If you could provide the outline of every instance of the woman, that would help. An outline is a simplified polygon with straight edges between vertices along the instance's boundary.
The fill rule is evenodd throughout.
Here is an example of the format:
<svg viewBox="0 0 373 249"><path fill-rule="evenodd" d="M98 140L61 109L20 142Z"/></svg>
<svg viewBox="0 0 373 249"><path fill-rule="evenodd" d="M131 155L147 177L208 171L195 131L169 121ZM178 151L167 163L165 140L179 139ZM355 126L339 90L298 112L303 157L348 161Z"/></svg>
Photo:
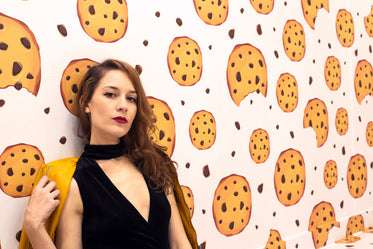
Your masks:
<svg viewBox="0 0 373 249"><path fill-rule="evenodd" d="M164 149L151 141L148 134L156 129L152 122L153 115L136 70L126 63L116 60L108 60L89 69L84 79L78 96L79 102L79 126L89 143L85 147L83 154L77 159L60 160L52 163L50 169L45 167L39 171L39 181L34 189L24 215L24 230L27 234L33 248L91 248L193 248L197 247L194 230L191 225L189 215L178 183L175 169L171 160L165 153ZM28 241L23 231L19 248L24 248ZM43 174L48 174L53 181Z"/></svg>

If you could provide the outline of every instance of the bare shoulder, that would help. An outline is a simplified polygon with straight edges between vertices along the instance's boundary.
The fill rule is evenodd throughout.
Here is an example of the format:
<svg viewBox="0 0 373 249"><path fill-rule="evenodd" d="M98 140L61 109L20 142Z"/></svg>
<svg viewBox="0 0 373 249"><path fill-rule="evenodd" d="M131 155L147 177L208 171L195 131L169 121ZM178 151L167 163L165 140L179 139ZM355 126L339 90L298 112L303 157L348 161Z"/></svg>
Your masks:
<svg viewBox="0 0 373 249"><path fill-rule="evenodd" d="M79 189L79 187L75 179L73 178L72 178L68 195L66 201L65 206L69 206L69 209L73 210L81 214L83 213L83 205Z"/></svg>

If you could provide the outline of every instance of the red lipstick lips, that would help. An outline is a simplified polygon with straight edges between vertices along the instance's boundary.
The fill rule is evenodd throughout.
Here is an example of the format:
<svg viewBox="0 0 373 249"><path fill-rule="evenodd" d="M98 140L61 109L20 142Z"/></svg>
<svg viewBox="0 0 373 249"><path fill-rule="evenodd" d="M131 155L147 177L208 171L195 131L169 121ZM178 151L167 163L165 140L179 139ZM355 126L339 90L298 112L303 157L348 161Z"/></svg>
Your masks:
<svg viewBox="0 0 373 249"><path fill-rule="evenodd" d="M121 117L119 116L114 118L113 119L117 122L123 124L127 123L128 122L126 118L125 117Z"/></svg>

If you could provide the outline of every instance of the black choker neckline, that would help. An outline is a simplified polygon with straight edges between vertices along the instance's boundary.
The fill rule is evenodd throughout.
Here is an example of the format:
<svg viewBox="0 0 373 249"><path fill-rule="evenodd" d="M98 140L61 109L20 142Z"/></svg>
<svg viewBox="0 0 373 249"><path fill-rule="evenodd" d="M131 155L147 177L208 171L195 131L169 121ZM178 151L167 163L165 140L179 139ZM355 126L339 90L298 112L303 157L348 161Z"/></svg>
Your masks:
<svg viewBox="0 0 373 249"><path fill-rule="evenodd" d="M120 143L113 145L97 145L87 144L84 149L84 156L97 160L108 159L116 158L123 155L124 154L123 149L124 149L124 145L122 141Z"/></svg>

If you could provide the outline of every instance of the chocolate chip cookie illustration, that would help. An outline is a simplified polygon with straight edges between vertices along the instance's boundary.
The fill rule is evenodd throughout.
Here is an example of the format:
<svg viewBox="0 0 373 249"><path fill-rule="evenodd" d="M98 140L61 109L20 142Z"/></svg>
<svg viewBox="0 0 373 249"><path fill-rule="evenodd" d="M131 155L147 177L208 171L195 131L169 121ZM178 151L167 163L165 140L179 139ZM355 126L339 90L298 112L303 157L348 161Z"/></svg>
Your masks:
<svg viewBox="0 0 373 249"><path fill-rule="evenodd" d="M373 147L373 121L371 121L367 124L366 131L366 140L369 147Z"/></svg>
<svg viewBox="0 0 373 249"><path fill-rule="evenodd" d="M0 88L6 88L13 85L15 89L20 90L24 88L34 95L37 96L39 90L41 78L41 62L39 46L33 33L26 24L21 21L0 13L0 33L1 37L0 44L1 57L0 64Z"/></svg>
<svg viewBox="0 0 373 249"><path fill-rule="evenodd" d="M349 124L348 119L348 114L346 109L344 108L339 108L336 113L335 122L336 129L339 135L344 135L347 133Z"/></svg>
<svg viewBox="0 0 373 249"><path fill-rule="evenodd" d="M277 82L276 91L276 95L278 104L282 111L286 112L290 112L294 111L297 106L298 102L298 85L296 80L294 76L289 73L283 73L285 74L281 74Z"/></svg>
<svg viewBox="0 0 373 249"><path fill-rule="evenodd" d="M303 13L304 16L308 25L313 29L315 29L315 24L318 12L320 10L323 8L328 12L329 12L329 0L301 0L301 2Z"/></svg>
<svg viewBox="0 0 373 249"><path fill-rule="evenodd" d="M316 133L317 147L321 147L326 141L328 136L329 125L328 118L328 112L325 103L319 99L316 98L309 101L308 102L304 112L303 123L303 127L305 128L312 127Z"/></svg>
<svg viewBox="0 0 373 249"><path fill-rule="evenodd" d="M249 145L250 155L253 161L259 164L264 162L268 159L270 151L270 141L268 133L264 130L262 129L258 129L254 131L253 130L252 136L251 134Z"/></svg>
<svg viewBox="0 0 373 249"><path fill-rule="evenodd" d="M70 62L65 69L62 76L60 86L61 95L65 106L73 115L78 116L78 108L77 95L81 85L82 80L87 71L93 66L98 64L98 63L89 59L78 59Z"/></svg>
<svg viewBox="0 0 373 249"><path fill-rule="evenodd" d="M330 230L334 227L340 227L340 223L336 219L335 212L333 207L330 203L326 202L321 202L314 207L309 220L309 225L308 230L312 233L312 237L314 244L315 248L321 248L327 244L328 237Z"/></svg>
<svg viewBox="0 0 373 249"><path fill-rule="evenodd" d="M191 86L195 84L200 80L202 73L202 54L199 46L196 41L193 40L188 37L176 37L172 42L169 47L167 58L169 72L171 76L175 82L182 86Z"/></svg>
<svg viewBox="0 0 373 249"><path fill-rule="evenodd" d="M190 121L189 129L189 133L191 141L194 147L200 150L204 150L208 149L215 143L216 135L216 122L213 114L204 110L202 110L195 113L194 114Z"/></svg>
<svg viewBox="0 0 373 249"><path fill-rule="evenodd" d="M77 5L77 9L80 23L83 29L90 37L96 41L109 43L114 42L122 38L125 34L127 30L128 22L128 9L126 0L101 0L103 1L95 0L88 1L84 0L78 0Z"/></svg>
<svg viewBox="0 0 373 249"><path fill-rule="evenodd" d="M252 203L251 190L248 182L245 177L233 174L222 179L219 183L215 191L213 202L213 215L216 226L219 232L226 236L232 236L238 234L246 227L250 220L252 207Z"/></svg>
<svg viewBox="0 0 373 249"><path fill-rule="evenodd" d="M228 14L229 1L227 0L212 1L198 0L193 0L195 9L197 13L201 20L207 24L212 25L216 25L214 26L220 25L226 21Z"/></svg>
<svg viewBox="0 0 373 249"><path fill-rule="evenodd" d="M305 55L306 49L306 42L304 30L301 24L295 20L288 20L284 26L282 40L283 38L283 46L286 54L288 58L292 61L298 62L298 61L302 60Z"/></svg>
<svg viewBox="0 0 373 249"><path fill-rule="evenodd" d="M352 235L356 233L364 230L364 219L362 215L357 215L350 217L347 224L346 235L347 237Z"/></svg>
<svg viewBox="0 0 373 249"><path fill-rule="evenodd" d="M357 65L355 69L354 84L355 90L355 94L358 102L360 105L362 101L367 95L372 96L373 94L373 69L371 64L366 60L360 60Z"/></svg>
<svg viewBox="0 0 373 249"><path fill-rule="evenodd" d="M150 139L154 141L158 144L162 146L167 146L167 154L171 157L173 153L175 145L175 120L171 109L166 102L156 98L149 96L148 100L151 107L155 116L155 120L152 120L158 129L150 134Z"/></svg>
<svg viewBox="0 0 373 249"><path fill-rule="evenodd" d="M324 172L323 176L325 185L328 189L330 189L334 188L337 183L338 179L338 171L336 162L334 160L331 160L327 161L324 168Z"/></svg>
<svg viewBox="0 0 373 249"><path fill-rule="evenodd" d="M304 193L306 177L305 165L304 160L302 154L298 151L293 149L289 149L281 153L276 163L274 175L274 182L276 194L279 201L285 206L289 206L294 205L299 202L302 197Z"/></svg>
<svg viewBox="0 0 373 249"><path fill-rule="evenodd" d="M338 90L341 84L341 70L339 61L336 57L332 56L329 56L326 61L325 63L324 70L324 75L326 84L330 90L334 91Z"/></svg>
<svg viewBox="0 0 373 249"><path fill-rule="evenodd" d="M272 229L271 228L270 233L265 249L286 249L286 242L282 240L280 233L276 230Z"/></svg>
<svg viewBox="0 0 373 249"><path fill-rule="evenodd" d="M229 57L227 68L227 81L230 94L232 99L237 106L239 106L241 101L250 93L254 92L261 93L265 97L267 93L267 82L268 84L267 75L267 68L265 60L260 50L253 46L249 44L240 44L235 46Z"/></svg>
<svg viewBox="0 0 373 249"><path fill-rule="evenodd" d="M359 198L365 193L367 185L367 165L364 156L360 155L361 154L356 154L350 158L347 171L347 183L348 189L352 197L357 198Z"/></svg>
<svg viewBox="0 0 373 249"><path fill-rule="evenodd" d="M274 4L274 0L250 0L250 2L252 6L255 10L257 12L260 14L268 14L273 10Z"/></svg>
<svg viewBox="0 0 373 249"><path fill-rule="evenodd" d="M364 21L365 29L369 37L373 37L373 7L372 5L370 13L366 16L364 17Z"/></svg>
<svg viewBox="0 0 373 249"><path fill-rule="evenodd" d="M189 208L190 213L190 217L192 218L194 213L194 198L193 193L189 187L185 186L182 185L181 187L183 194L185 200L188 208Z"/></svg>
<svg viewBox="0 0 373 249"><path fill-rule="evenodd" d="M4 150L0 156L0 188L8 195L14 197L23 197L31 195L32 186L36 176L36 174L40 168L44 163L44 158L41 152L37 147L27 144L21 143L15 145L9 146Z"/></svg>
<svg viewBox="0 0 373 249"><path fill-rule="evenodd" d="M342 9L338 11L336 18L336 29L337 37L340 43L343 47L351 47L354 41L354 22L351 13L344 9Z"/></svg>

